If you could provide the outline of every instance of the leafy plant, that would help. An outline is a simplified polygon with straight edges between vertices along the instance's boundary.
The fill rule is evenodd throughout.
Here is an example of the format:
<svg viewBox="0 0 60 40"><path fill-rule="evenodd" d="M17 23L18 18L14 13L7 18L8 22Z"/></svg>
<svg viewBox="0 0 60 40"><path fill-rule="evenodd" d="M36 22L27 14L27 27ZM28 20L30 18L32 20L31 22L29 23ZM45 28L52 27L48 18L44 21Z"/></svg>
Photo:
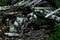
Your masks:
<svg viewBox="0 0 60 40"><path fill-rule="evenodd" d="M60 23L56 23L56 25L54 27L55 30L54 33L47 38L44 39L47 40L60 40Z"/></svg>

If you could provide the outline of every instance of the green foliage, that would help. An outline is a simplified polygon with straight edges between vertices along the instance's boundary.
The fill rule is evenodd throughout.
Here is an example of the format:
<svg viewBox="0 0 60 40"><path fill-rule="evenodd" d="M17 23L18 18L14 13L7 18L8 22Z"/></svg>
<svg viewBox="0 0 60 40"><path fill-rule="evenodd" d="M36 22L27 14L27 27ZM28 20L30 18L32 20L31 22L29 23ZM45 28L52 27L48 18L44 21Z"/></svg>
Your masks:
<svg viewBox="0 0 60 40"><path fill-rule="evenodd" d="M55 2L58 8L59 6L60 8L60 0L55 0Z"/></svg>
<svg viewBox="0 0 60 40"><path fill-rule="evenodd" d="M60 23L59 23L54 26L55 32L47 38L44 39L47 40L60 40Z"/></svg>
<svg viewBox="0 0 60 40"><path fill-rule="evenodd" d="M0 6L7 5L9 4L10 0L0 0Z"/></svg>

